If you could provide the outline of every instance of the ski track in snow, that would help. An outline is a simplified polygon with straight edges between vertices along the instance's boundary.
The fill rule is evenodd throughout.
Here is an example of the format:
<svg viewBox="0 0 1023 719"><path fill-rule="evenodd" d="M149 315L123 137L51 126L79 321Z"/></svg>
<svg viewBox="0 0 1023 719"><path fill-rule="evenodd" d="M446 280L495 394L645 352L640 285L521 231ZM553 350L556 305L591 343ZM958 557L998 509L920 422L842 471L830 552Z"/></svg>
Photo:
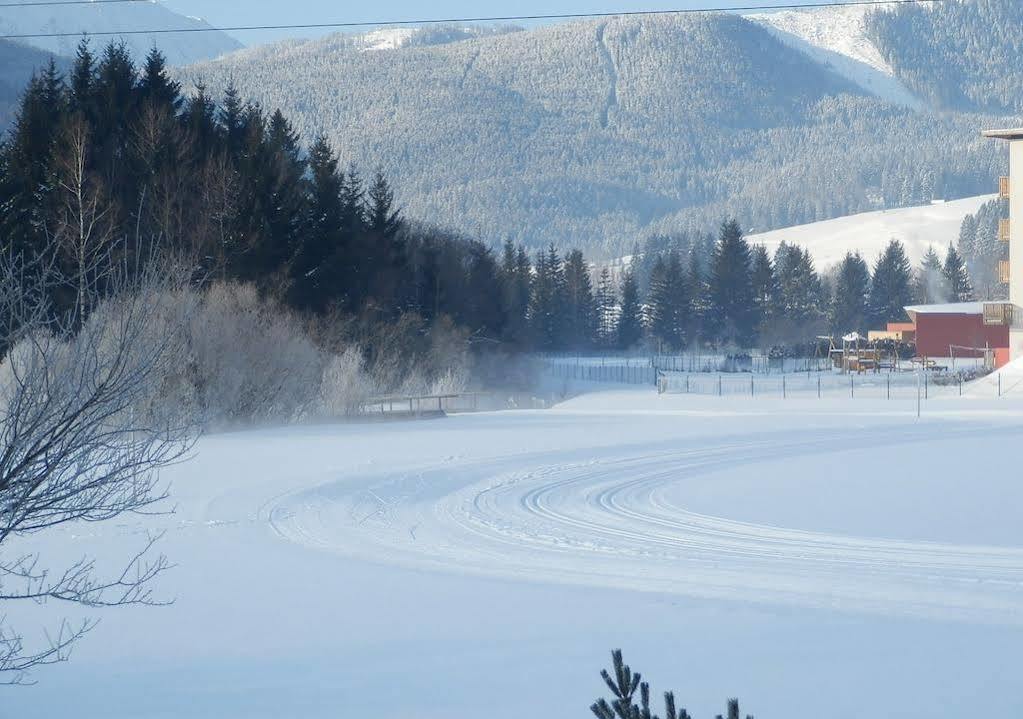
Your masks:
<svg viewBox="0 0 1023 719"><path fill-rule="evenodd" d="M828 430L802 436L734 437L683 445L658 443L516 456L474 463L456 458L411 472L324 484L276 497L259 514L279 536L304 546L376 562L529 581L567 583L683 595L936 618L1016 624L1023 618L1023 549L843 536L736 521L687 511L682 498L688 480L739 466L755 470L770 460L825 454L850 449L849 433ZM933 429L911 427L857 432L854 449L934 440ZM947 430L945 441L963 441L1000 431L967 427ZM762 470L767 481L774 469L769 465Z"/></svg>

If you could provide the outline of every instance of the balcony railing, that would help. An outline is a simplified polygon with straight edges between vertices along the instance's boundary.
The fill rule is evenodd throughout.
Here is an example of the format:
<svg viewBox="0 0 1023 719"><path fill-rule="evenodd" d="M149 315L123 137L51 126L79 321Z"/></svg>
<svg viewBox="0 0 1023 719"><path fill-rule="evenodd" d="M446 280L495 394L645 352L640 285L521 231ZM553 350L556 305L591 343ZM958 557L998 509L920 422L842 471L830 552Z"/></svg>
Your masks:
<svg viewBox="0 0 1023 719"><path fill-rule="evenodd" d="M998 227L998 240L1002 242L1010 242L1011 222L1009 219L1000 219Z"/></svg>
<svg viewBox="0 0 1023 719"><path fill-rule="evenodd" d="M999 281L1004 284L1008 284L1010 281L1010 262L1007 260L1001 260L998 264L998 269Z"/></svg>
<svg viewBox="0 0 1023 719"><path fill-rule="evenodd" d="M985 325L1011 326L1013 318L1013 305L1006 303L985 303L983 307L983 320Z"/></svg>
<svg viewBox="0 0 1023 719"><path fill-rule="evenodd" d="M1008 199L1010 194L1010 178L1006 176L999 177L999 197L1003 199Z"/></svg>

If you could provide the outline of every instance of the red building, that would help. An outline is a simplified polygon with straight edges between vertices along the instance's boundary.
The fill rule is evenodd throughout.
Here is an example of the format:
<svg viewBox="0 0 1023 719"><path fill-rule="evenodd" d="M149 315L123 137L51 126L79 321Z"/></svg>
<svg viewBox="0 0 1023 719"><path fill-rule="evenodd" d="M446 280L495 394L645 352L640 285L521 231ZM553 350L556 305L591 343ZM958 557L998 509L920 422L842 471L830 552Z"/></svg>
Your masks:
<svg viewBox="0 0 1023 719"><path fill-rule="evenodd" d="M917 356L933 358L962 357L982 357L984 352L970 352L964 348L989 348L993 350L1009 348L1009 323L1003 320L993 321L991 311L985 313L985 302L924 305L906 307L906 311L915 326ZM994 306L1001 303L990 303Z"/></svg>

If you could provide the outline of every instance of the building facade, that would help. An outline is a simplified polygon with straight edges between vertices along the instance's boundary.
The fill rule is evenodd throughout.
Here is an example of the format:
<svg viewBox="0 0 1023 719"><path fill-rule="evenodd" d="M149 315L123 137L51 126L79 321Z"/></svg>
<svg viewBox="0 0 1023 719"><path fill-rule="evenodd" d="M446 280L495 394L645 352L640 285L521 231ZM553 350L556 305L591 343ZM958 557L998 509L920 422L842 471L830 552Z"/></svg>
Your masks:
<svg viewBox="0 0 1023 719"><path fill-rule="evenodd" d="M1023 128L1015 129L989 130L982 133L986 137L1007 141L1009 148L1009 176L1000 181L999 194L1009 200L1009 217L1000 230L1000 239L1009 243L1009 266L998 269L1003 277L1007 275L1009 287L1009 304L1001 310L1002 321L1009 327L1009 355L1012 360L1023 357L1023 273ZM985 308L985 322L994 323L1000 312L993 306Z"/></svg>

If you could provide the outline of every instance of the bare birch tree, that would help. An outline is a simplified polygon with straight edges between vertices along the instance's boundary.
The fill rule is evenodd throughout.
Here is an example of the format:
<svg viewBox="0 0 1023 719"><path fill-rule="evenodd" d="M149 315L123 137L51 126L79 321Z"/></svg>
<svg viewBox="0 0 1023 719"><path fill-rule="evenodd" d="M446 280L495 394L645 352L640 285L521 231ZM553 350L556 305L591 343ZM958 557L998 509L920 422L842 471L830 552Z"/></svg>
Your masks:
<svg viewBox="0 0 1023 719"><path fill-rule="evenodd" d="M60 145L61 150L55 157L56 184L61 192L56 224L52 231L63 255L69 261L72 276L67 279L74 284L76 317L81 321L86 311L86 296L89 290L90 280L105 264L106 254L114 240L114 231L109 203L105 202L98 180L88 170L88 150L91 141L88 124L82 117L74 117L65 128Z"/></svg>
<svg viewBox="0 0 1023 719"><path fill-rule="evenodd" d="M154 552L155 535L128 552L120 571L104 577L92 559L84 558L64 566L52 566L33 548L32 537L75 522L103 522L126 514L155 512L167 493L159 482L158 469L185 457L194 436L185 420L159 411L160 386L172 372L178 332L162 310L175 276L159 261L134 271L107 271L103 277L104 297L93 291L99 283L86 283L79 301L91 307L87 317L54 317L48 301L53 286L64 281L40 263L28 268L18 258L0 257L0 348L8 348L0 360L0 683L22 683L32 668L65 660L72 645L95 625L93 620L62 622L35 642L6 621L4 608L16 602L63 603L90 608L156 603L150 584L169 566L165 557Z"/></svg>

